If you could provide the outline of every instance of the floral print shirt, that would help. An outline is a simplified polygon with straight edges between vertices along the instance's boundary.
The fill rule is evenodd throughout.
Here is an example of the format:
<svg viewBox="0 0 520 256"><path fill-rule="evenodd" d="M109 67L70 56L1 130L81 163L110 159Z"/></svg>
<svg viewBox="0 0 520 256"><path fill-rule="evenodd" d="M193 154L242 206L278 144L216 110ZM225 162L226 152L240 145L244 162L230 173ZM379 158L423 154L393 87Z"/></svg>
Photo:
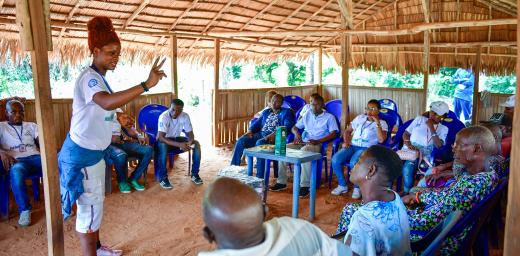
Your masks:
<svg viewBox="0 0 520 256"><path fill-rule="evenodd" d="M270 134L273 133L278 125L278 113L275 113L274 111L270 113L262 129L262 133L265 137L266 136Z"/></svg>

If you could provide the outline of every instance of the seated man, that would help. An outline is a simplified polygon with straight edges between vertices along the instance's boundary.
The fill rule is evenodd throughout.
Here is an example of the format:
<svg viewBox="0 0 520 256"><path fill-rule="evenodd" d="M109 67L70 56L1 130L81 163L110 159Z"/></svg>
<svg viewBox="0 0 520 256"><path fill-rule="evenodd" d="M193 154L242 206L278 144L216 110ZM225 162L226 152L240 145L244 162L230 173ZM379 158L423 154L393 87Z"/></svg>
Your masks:
<svg viewBox="0 0 520 256"><path fill-rule="evenodd" d="M201 157L201 150L199 142L194 139L194 135L189 115L183 111L184 104L182 100L178 99L174 99L171 104L171 108L161 114L158 121L157 149L155 161L156 161L155 172L156 178L160 183L161 187L165 189L173 189L167 175L166 162L168 151L176 149L187 151L193 149L192 160L191 181L198 185L204 183L198 174L199 172ZM181 132L184 131L189 137L181 137Z"/></svg>
<svg viewBox="0 0 520 256"><path fill-rule="evenodd" d="M212 183L205 192L203 200L203 215L205 226L203 230L204 237L211 243L215 242L217 246L216 251L200 252L198 256L225 255L297 255L301 256L312 255L351 255L350 249L345 245L328 237L323 231L307 221L287 217L275 218L264 222L267 214L266 209L257 193L251 188L234 179L222 177Z"/></svg>
<svg viewBox="0 0 520 256"><path fill-rule="evenodd" d="M306 113L312 110L312 103L317 96L322 96L317 93L312 93L314 94L311 94L309 99L309 103L304 105L301 110L298 117L297 116L298 120L302 118Z"/></svg>
<svg viewBox="0 0 520 256"><path fill-rule="evenodd" d="M292 128L294 124L294 115L290 108L282 108L283 96L278 93L271 98L271 107L263 111L262 116L250 125L248 132L238 139L235 145L231 162L231 165L235 165L239 166L241 162L241 159L244 149L265 144L274 144L275 130L277 126L285 126L288 130ZM257 177L263 178L264 166L264 160L257 160Z"/></svg>
<svg viewBox="0 0 520 256"><path fill-rule="evenodd" d="M274 90L270 90L266 92L265 97L265 106L261 111L257 112L254 116L254 118L261 118L263 112L271 107L271 100L273 96L277 94L278 93Z"/></svg>
<svg viewBox="0 0 520 256"><path fill-rule="evenodd" d="M296 124L292 129L292 131L295 136L294 143L286 146L289 148L298 149L306 151L321 152L321 143L334 139L339 130L337 124L335 117L331 114L324 111L323 109L324 99L319 95L317 95L312 102L312 111L307 112ZM302 164L302 170L299 194L300 197L305 197L309 195L310 180L311 162ZM277 183L270 188L271 191L279 191L287 189L287 175L286 170L288 164L284 163L279 165ZM300 135L298 129L304 129L303 135Z"/></svg>
<svg viewBox="0 0 520 256"><path fill-rule="evenodd" d="M31 206L29 202L25 180L29 176L42 173L42 167L40 154L38 148L38 128L36 124L31 122L24 122L24 106L20 101L12 100L6 104L6 113L9 121L4 122L0 122L0 160L2 161L3 167L6 171L10 172L10 181L15 200L19 207L20 216L18 222L20 226L24 227L30 225L31 221Z"/></svg>
<svg viewBox="0 0 520 256"><path fill-rule="evenodd" d="M112 142L106 151L107 155L114 164L117 176L118 185L121 193L130 193L131 189L130 184L136 191L142 191L146 188L141 184L138 181L148 167L149 163L153 156L153 148L149 146L146 138L139 134L134 126L134 119L120 110L118 110L117 116L117 120L114 120L114 127L112 137ZM128 164L127 160L128 156L134 157L138 157L138 164L134 172L133 172L128 179Z"/></svg>

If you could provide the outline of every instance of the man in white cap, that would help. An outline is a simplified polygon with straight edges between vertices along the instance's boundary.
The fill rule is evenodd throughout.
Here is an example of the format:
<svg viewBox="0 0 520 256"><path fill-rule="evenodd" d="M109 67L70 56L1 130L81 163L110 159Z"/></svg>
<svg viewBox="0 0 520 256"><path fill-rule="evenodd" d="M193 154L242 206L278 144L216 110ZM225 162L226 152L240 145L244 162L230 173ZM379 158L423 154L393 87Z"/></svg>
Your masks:
<svg viewBox="0 0 520 256"><path fill-rule="evenodd" d="M504 109L503 113L507 116L512 120L513 119L515 103L515 95L511 95L513 96L508 97L506 101L499 105L503 107L504 107Z"/></svg>
<svg viewBox="0 0 520 256"><path fill-rule="evenodd" d="M514 114L515 100L515 95L511 95L513 96L508 97L506 101L499 105L505 108L503 111L504 116L501 121L500 125L502 130L503 135L502 142L502 146L501 151L503 156L507 158L510 154L512 141L512 123Z"/></svg>

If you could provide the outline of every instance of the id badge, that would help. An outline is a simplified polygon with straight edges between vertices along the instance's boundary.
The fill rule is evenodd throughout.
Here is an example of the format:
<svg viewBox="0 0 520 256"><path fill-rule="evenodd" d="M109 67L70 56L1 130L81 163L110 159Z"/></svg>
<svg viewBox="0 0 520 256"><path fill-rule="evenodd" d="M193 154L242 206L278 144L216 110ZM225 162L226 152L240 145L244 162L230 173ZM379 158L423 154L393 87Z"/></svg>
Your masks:
<svg viewBox="0 0 520 256"><path fill-rule="evenodd" d="M26 145L24 144L20 144L19 148L19 152L26 152Z"/></svg>

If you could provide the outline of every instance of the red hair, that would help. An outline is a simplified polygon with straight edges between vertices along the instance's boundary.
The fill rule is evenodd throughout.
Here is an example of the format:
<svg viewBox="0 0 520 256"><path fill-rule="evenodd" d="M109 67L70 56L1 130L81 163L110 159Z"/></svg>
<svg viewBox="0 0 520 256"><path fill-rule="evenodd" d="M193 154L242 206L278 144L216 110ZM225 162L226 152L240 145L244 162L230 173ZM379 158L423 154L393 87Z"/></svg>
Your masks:
<svg viewBox="0 0 520 256"><path fill-rule="evenodd" d="M88 34L88 45L92 54L95 48L101 49L102 47L111 43L115 43L120 44L120 41L111 21L110 18L103 16L96 16L90 20L87 24Z"/></svg>

